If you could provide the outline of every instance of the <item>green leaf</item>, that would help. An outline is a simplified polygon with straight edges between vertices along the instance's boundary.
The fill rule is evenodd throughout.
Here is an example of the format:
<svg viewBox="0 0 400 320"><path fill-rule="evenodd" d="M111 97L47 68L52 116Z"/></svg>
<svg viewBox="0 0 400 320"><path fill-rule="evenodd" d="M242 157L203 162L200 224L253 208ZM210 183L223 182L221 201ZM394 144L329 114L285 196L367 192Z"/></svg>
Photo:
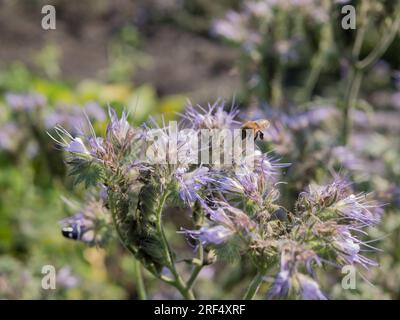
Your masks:
<svg viewBox="0 0 400 320"><path fill-rule="evenodd" d="M104 174L102 167L98 164L92 161L87 160L82 158L74 158L67 162L71 166L70 175L75 177L74 184L84 183L86 188L98 185L99 181L103 178Z"/></svg>

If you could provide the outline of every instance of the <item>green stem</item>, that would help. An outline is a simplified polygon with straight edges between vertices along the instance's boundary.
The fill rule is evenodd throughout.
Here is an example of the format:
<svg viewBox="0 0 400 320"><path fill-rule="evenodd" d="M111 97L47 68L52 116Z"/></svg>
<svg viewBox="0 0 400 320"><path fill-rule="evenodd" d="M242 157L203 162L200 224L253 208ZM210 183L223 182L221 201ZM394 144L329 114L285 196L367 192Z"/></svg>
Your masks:
<svg viewBox="0 0 400 320"><path fill-rule="evenodd" d="M348 143L352 129L351 110L356 106L362 81L365 70L378 60L385 52L393 41L400 28L400 5L396 8L394 20L389 31L382 39L382 40L367 57L360 61L358 60L367 29L369 25L365 21L367 18L367 9L362 8L363 18L364 23L357 35L354 47L352 52L354 61L349 74L349 79L343 103L343 122L341 143L345 145Z"/></svg>
<svg viewBox="0 0 400 320"><path fill-rule="evenodd" d="M388 33L383 38L380 44L374 48L374 50L365 58L357 63L357 67L360 69L365 69L373 64L384 54L391 44L396 36L400 28L400 5L399 5L393 22Z"/></svg>
<svg viewBox="0 0 400 320"><path fill-rule="evenodd" d="M342 144L346 145L349 141L352 129L352 123L351 112L356 106L363 77L363 70L359 69L351 70L351 74L349 80L349 86L346 93L343 105L343 117L342 140Z"/></svg>
<svg viewBox="0 0 400 320"><path fill-rule="evenodd" d="M303 90L298 94L298 98L299 102L306 102L311 98L321 73L324 65L327 61L328 54L331 49L333 45L333 29L331 23L325 23L320 31L319 40L319 45L318 50L316 54L312 59L311 64L311 69L309 73ZM331 5L330 0L323 2L327 12L331 13Z"/></svg>
<svg viewBox="0 0 400 320"><path fill-rule="evenodd" d="M187 282L187 288L190 290L193 286L199 274L204 266L204 250L202 245L200 243L199 245L199 259L198 257L199 262L194 268L190 277L188 281Z"/></svg>
<svg viewBox="0 0 400 320"><path fill-rule="evenodd" d="M156 224L157 230L161 238L162 250L164 250L167 261L167 266L173 274L175 281L169 283L178 289L184 298L190 300L194 300L195 298L193 293L191 289L188 289L182 278L181 278L176 269L173 255L165 235L164 230L162 226L162 214L165 203L169 195L169 191L164 191L161 196L160 202L156 214L157 219Z"/></svg>
<svg viewBox="0 0 400 320"><path fill-rule="evenodd" d="M263 277L263 273L261 272L257 272L257 273L251 282L243 298L243 300L252 300L255 296L257 293L262 281Z"/></svg>
<svg viewBox="0 0 400 320"><path fill-rule="evenodd" d="M138 295L139 299L142 300L147 300L147 295L146 290L144 284L143 277L141 269L141 265L139 261L136 258L134 263L135 265L135 282Z"/></svg>

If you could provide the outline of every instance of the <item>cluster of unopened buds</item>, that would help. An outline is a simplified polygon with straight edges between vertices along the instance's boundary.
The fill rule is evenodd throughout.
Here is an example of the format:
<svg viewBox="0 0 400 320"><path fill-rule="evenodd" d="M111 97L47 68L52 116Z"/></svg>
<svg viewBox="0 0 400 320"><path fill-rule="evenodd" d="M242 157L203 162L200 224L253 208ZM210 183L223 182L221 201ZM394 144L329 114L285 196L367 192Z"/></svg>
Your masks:
<svg viewBox="0 0 400 320"><path fill-rule="evenodd" d="M355 194L350 183L338 177L326 186L310 185L288 209L283 207L279 190L281 171L290 165L278 162L269 152L264 154L257 145L258 126L244 126L236 119L238 108L225 109L221 100L206 108L189 106L178 125L157 125L156 120L139 127L131 127L124 112L119 118L114 110L109 109L110 120L104 137L97 137L90 124L86 134L73 136L58 126L52 135L60 147L68 153L67 161L76 180L98 190L98 197L91 196L75 216L62 220L63 234L70 238L83 241L91 245L102 245L114 234L145 268L161 280L177 288L186 299L194 298L193 285L202 268L215 262L220 253L228 249L253 263L255 276L244 296L253 299L263 281L268 281L268 275L277 273L265 297L282 298L327 299L316 279L314 270L321 266L338 267L357 264L367 269L377 263L362 255L363 247L372 248L363 239L366 235L366 228L378 224L382 209L363 194ZM176 261L183 259L179 252L174 252L164 232L163 212L166 208L180 205L191 213L193 228L178 228L177 233L186 236L199 258L187 259L192 265L192 275L186 280L177 272ZM217 137L206 131L221 132ZM238 130L243 134L226 134Z"/></svg>

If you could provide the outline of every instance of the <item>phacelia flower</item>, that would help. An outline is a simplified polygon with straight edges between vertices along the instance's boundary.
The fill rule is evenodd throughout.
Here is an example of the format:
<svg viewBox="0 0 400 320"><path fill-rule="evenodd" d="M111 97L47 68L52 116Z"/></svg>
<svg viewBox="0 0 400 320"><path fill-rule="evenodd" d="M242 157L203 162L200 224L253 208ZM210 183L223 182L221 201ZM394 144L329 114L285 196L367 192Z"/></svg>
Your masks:
<svg viewBox="0 0 400 320"><path fill-rule="evenodd" d="M333 244L334 248L337 250L338 256L338 260L341 265L352 265L357 263L361 265L365 268L367 268L370 266L375 266L379 265L376 262L361 255L362 247L367 247L370 249L376 249L358 239L357 237L352 235L351 231L361 232L358 230L350 227L346 225L341 225L337 227L336 235L332 238L334 239Z"/></svg>
<svg viewBox="0 0 400 320"><path fill-rule="evenodd" d="M214 180L209 176L209 169L206 167L201 167L190 172L185 168L178 168L175 173L175 177L178 182L179 195L183 201L189 204L195 201L200 199L199 191L209 183Z"/></svg>
<svg viewBox="0 0 400 320"><path fill-rule="evenodd" d="M224 103L218 100L212 105L208 104L208 110L199 105L195 107L190 104L187 108L185 113L182 116L191 123L194 130L205 129L229 129L234 125L240 123L234 119L239 111L233 105L229 111L224 110L225 106Z"/></svg>
<svg viewBox="0 0 400 320"><path fill-rule="evenodd" d="M311 274L313 273L312 266L313 263L319 265L321 264L319 257L315 253L315 252L300 245L292 241L284 241L280 246L281 257L280 262L280 271L277 275L269 291L268 296L269 298L280 297L285 297L289 294L290 290L294 284L294 279L299 279L301 288L301 279L305 284L304 293L302 288L303 298L312 296L313 283L307 282L307 278L299 273L299 269L302 268Z"/></svg>
<svg viewBox="0 0 400 320"><path fill-rule="evenodd" d="M292 283L291 275L288 270L281 270L276 276L272 285L268 293L268 298L271 299L277 297L285 297L287 296L292 285L291 283Z"/></svg>
<svg viewBox="0 0 400 320"><path fill-rule="evenodd" d="M107 137L112 139L116 139L117 142L121 145L122 145L127 136L131 129L131 128L127 120L127 116L125 112L122 112L121 118L119 120L115 111L111 108L109 108L109 112L110 122L108 126L107 127Z"/></svg>
<svg viewBox="0 0 400 320"><path fill-rule="evenodd" d="M370 226L377 224L380 220L382 212L382 208L374 202L366 200L366 195L362 194L357 195L351 194L350 195L336 203L334 206L340 213L344 217L353 220L355 223L363 225Z"/></svg>
<svg viewBox="0 0 400 320"><path fill-rule="evenodd" d="M58 137L55 137L49 134L50 137L64 150L70 153L75 156L80 157L85 157L89 156L90 158L91 153L86 146L84 142L81 137L74 137L67 131L63 128L58 125L55 129L55 133Z"/></svg>
<svg viewBox="0 0 400 320"><path fill-rule="evenodd" d="M64 148L65 150L65 151L78 154L84 154L89 155L90 153L83 142L81 138L77 137L75 138L73 138L69 144Z"/></svg>
<svg viewBox="0 0 400 320"><path fill-rule="evenodd" d="M297 278L299 282L301 295L304 300L328 300L325 296L321 291L318 283L310 277L303 274L299 274L298 273Z"/></svg>

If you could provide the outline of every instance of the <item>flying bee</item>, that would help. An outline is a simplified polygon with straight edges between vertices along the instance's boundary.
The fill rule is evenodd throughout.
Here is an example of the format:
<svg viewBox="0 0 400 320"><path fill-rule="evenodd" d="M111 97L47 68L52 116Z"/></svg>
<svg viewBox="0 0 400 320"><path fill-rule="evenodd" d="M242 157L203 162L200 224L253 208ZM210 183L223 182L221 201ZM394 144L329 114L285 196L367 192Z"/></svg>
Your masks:
<svg viewBox="0 0 400 320"><path fill-rule="evenodd" d="M255 140L259 137L262 141L264 137L264 135L262 131L266 129L270 126L270 122L268 120L264 119L259 119L261 120L249 121L248 121L241 126L242 132L242 139L246 139L246 130L252 130L254 136L254 140Z"/></svg>
<svg viewBox="0 0 400 320"><path fill-rule="evenodd" d="M62 235L67 238L75 240L81 240L82 234L83 236L82 228L80 224L73 224L70 226L66 226L62 228Z"/></svg>

